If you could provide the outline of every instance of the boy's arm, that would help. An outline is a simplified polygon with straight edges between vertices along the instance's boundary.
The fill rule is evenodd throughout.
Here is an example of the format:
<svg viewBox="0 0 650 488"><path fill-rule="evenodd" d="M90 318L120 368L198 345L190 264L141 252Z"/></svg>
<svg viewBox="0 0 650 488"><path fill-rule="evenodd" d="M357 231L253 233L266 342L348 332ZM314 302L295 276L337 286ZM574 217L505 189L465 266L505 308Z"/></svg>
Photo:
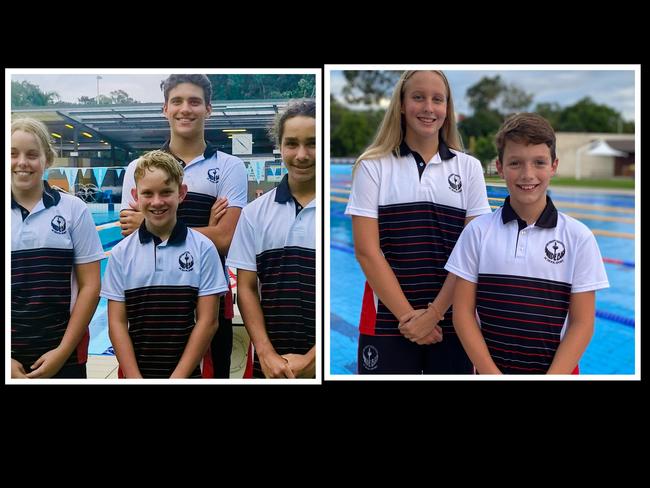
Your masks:
<svg viewBox="0 0 650 488"><path fill-rule="evenodd" d="M475 317L476 291L477 285L456 275L453 306L453 324L457 334L469 358L476 368L479 374L502 374L492 359L482 334Z"/></svg>
<svg viewBox="0 0 650 488"><path fill-rule="evenodd" d="M228 207L224 214L219 220L216 226L196 227L192 228L201 233L210 239L215 245L221 256L226 256L228 252L238 220L241 214L242 209L238 207ZM217 204L218 200L214 203Z"/></svg>
<svg viewBox="0 0 650 488"><path fill-rule="evenodd" d="M277 354L267 334L258 291L257 272L241 269L237 269L237 301L244 324L254 346L264 374L268 378L295 378L287 360Z"/></svg>
<svg viewBox="0 0 650 488"><path fill-rule="evenodd" d="M219 295L207 295L198 297L196 311L196 323L192 331L178 364L170 376L171 379L178 378L187 378L190 376L205 354L216 331L218 326L217 320L219 303Z"/></svg>
<svg viewBox="0 0 650 488"><path fill-rule="evenodd" d="M281 356L288 361L289 366L294 374L296 378L315 378L315 345L306 353L304 354L286 354Z"/></svg>
<svg viewBox="0 0 650 488"><path fill-rule="evenodd" d="M66 329L60 344L55 348L43 354L32 366L32 372L26 375L30 378L50 378L58 372L79 344L88 329L88 325L95 311L99 300L100 284L100 261L74 265L75 276L78 284L78 294Z"/></svg>
<svg viewBox="0 0 650 488"><path fill-rule="evenodd" d="M370 286L378 297L398 320L404 321L413 316L414 310L406 298L392 269L381 252L379 241L378 219L352 215L353 238L356 258L360 265Z"/></svg>
<svg viewBox="0 0 650 488"><path fill-rule="evenodd" d="M136 202L134 202L131 191L135 186L134 174L136 161L132 161L125 170L123 179L121 203L120 208L120 224L122 237L126 237L138 229L144 219L144 215L139 211Z"/></svg>
<svg viewBox="0 0 650 488"><path fill-rule="evenodd" d="M241 159L231 156L230 164L226 165L221 175L220 181L217 186L218 201L222 198L226 198L229 205L225 213L219 220L216 226L211 226L196 228L195 229L203 234L211 240L215 245L221 256L227 256L231 243L242 209L247 203L247 198L248 180L246 168L244 163ZM212 210L214 211L215 207L214 204Z"/></svg>
<svg viewBox="0 0 650 488"><path fill-rule="evenodd" d="M121 233L123 237L126 237L138 229L141 225L144 219L144 215L138 210L134 206L129 209L121 210L120 213L120 221Z"/></svg>
<svg viewBox="0 0 650 488"><path fill-rule="evenodd" d="M579 293L572 293L569 306L569 317L567 329L563 338L556 352L553 360L547 374L571 374L577 365L580 358L586 349L591 339L594 329L595 305L595 291L588 291Z"/></svg>
<svg viewBox="0 0 650 488"><path fill-rule="evenodd" d="M109 336L115 352L120 368L127 379L136 378L142 378L137 362L132 342L128 333L128 323L125 302L117 301L108 299L108 314Z"/></svg>

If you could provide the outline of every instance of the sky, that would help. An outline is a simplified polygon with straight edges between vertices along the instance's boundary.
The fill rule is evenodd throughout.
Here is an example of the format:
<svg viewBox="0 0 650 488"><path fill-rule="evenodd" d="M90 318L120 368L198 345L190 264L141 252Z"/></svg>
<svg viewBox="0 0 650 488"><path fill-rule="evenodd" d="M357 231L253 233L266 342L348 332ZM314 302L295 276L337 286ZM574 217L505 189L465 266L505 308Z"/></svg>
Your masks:
<svg viewBox="0 0 650 488"><path fill-rule="evenodd" d="M50 74L36 74L22 75L17 73L12 75L12 81L21 81L25 80L37 86L44 92L57 92L63 101L67 102L76 103L81 96L92 98L97 97L97 88L99 80L99 93L108 97L111 91L123 90L132 98L142 103L163 101L163 96L160 86L160 82L167 77L169 73L151 74L132 74L128 75L104 74L100 73L96 74L66 74L62 75ZM97 80L98 75L103 78Z"/></svg>
<svg viewBox="0 0 650 488"><path fill-rule="evenodd" d="M493 77L498 74L506 84L515 84L526 92L534 95L533 101L529 109L533 109L536 104L544 102L550 103L556 102L563 108L572 104L589 95L596 103L607 105L622 114L624 121L634 121L635 93L634 70L516 70L456 70L444 69L452 90L456 110L458 114L471 115L472 112L465 97L466 90L484 77ZM331 92L342 102L341 90L345 83L342 71L331 71ZM355 67L352 69L363 69L363 67Z"/></svg>
<svg viewBox="0 0 650 488"><path fill-rule="evenodd" d="M492 77L498 74L508 84L514 83L525 91L534 95L532 109L535 104L543 102L556 102L562 107L573 104L585 96L590 96L595 102L607 105L620 112L625 120L634 120L635 89L633 70L493 70L444 69L450 82L457 113L467 115L472 115L465 94L468 88L486 76ZM42 91L48 92L53 91L57 92L63 101L74 102L81 96L92 98L97 96L98 80L100 94L109 95L111 91L122 90L137 101L144 102L162 102L163 97L160 88L160 82L169 75L172 70L141 73L123 74L110 74L100 71L87 69L83 72L93 74L21 74L17 72L12 72L11 79L15 81L26 80L40 87ZM345 82L341 71L331 71L331 89L333 94L340 98L341 89ZM363 69L363 67L355 66L350 69ZM97 80L99 74L102 78Z"/></svg>

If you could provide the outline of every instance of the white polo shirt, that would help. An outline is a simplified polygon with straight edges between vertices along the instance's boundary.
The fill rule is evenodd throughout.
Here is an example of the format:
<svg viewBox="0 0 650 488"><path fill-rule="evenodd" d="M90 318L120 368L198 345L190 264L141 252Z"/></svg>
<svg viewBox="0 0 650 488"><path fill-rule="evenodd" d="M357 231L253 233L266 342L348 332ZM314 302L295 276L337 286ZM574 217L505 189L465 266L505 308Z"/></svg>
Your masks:
<svg viewBox="0 0 650 488"><path fill-rule="evenodd" d="M568 311L571 294L601 289L609 286L600 252L592 232L582 223L556 210L549 196L544 210L535 224L527 225L513 210L507 197L503 206L491 215L482 216L472 221L463 232L445 267L448 271L477 284L476 309L481 329L492 358L503 373L514 374L544 374L548 369L568 325Z"/></svg>
<svg viewBox="0 0 650 488"><path fill-rule="evenodd" d="M293 353L304 354L315 345L315 216L316 212L315 199L302 209L290 193L286 174L279 186L253 201L243 209L233 239L227 260L227 266L256 272L259 280L261 303L268 335L278 354Z"/></svg>
<svg viewBox="0 0 650 488"><path fill-rule="evenodd" d="M44 353L59 345L67 327L78 289L73 270L74 265L99 261L105 257L95 225L85 203L77 197L55 191L45 181L42 200L29 212L18 204L12 197L11 206L11 334L12 346L11 357L29 366ZM86 362L89 336L88 331L74 352L65 364L82 364Z"/></svg>
<svg viewBox="0 0 650 488"><path fill-rule="evenodd" d="M178 364L195 324L197 297L225 293L228 288L218 254L212 242L200 233L189 228L179 220L168 240L163 242L157 237L148 232L144 220L138 231L131 234L112 249L103 279L101 296L110 300L125 302L129 331L140 370L145 378L168 378ZM198 366L191 377L201 377Z"/></svg>
<svg viewBox="0 0 650 488"><path fill-rule="evenodd" d="M217 198L224 197L228 198L228 207L238 207L243 208L247 203L247 175L243 161L237 157L218 151L212 146L208 144L203 154L187 163L177 158L185 170L183 182L188 188L187 196L179 206L177 215L188 227L203 227L208 225L211 208ZM129 203L134 203L130 190L135 187L134 172L139 158L132 161L126 169L123 181L121 210L132 208ZM160 149L169 152L169 141Z"/></svg>
<svg viewBox="0 0 650 488"><path fill-rule="evenodd" d="M184 169L183 183L188 186L188 193L179 206L177 212L177 218L190 227L208 227L211 208L217 198L224 197L228 198L228 207L245 207L247 203L247 193L248 183L245 165L241 159L217 150L208 143L203 155L198 156L187 164L174 155ZM131 208L129 203L134 203L130 190L135 187L134 173L138 158L129 164L125 172L123 181L121 210ZM233 313L232 296L229 292L221 301L219 316L231 319ZM171 154L168 140L161 149ZM225 256L221 256L221 261L225 264ZM228 272L224 264L224 273Z"/></svg>
<svg viewBox="0 0 650 488"><path fill-rule="evenodd" d="M425 162L419 154L411 151L404 142L400 147L400 157L391 154L376 160L361 161L354 173L351 195L345 213L378 219L380 247L410 304L416 309L423 308L436 297L447 275L443 267L463 228L465 218L491 212L480 162L467 154L451 150L440 139L439 151L429 162ZM360 333L368 335L401 335L398 329L398 321L378 298L366 282L361 314ZM444 333L454 333L450 310L440 324Z"/></svg>

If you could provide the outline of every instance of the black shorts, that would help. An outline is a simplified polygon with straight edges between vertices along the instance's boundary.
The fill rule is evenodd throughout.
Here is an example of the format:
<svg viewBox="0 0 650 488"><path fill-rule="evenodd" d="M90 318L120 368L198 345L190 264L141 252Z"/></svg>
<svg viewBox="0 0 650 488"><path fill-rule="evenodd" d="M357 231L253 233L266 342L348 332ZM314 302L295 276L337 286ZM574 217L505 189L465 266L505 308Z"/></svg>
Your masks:
<svg viewBox="0 0 650 488"><path fill-rule="evenodd" d="M456 334L447 333L441 342L429 345L419 345L401 336L381 336L359 335L358 358L358 374L473 374L474 368Z"/></svg>

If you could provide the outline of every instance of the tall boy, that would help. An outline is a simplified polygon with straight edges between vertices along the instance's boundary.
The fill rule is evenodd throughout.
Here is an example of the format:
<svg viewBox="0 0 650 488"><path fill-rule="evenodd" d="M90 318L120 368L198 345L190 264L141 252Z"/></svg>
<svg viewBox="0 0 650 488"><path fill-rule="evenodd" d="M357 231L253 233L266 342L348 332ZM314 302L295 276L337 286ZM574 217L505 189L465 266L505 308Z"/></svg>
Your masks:
<svg viewBox="0 0 650 488"><path fill-rule="evenodd" d="M211 113L212 86L208 76L200 74L172 74L161 85L164 95L163 113L169 121L171 136L161 149L171 154L181 163L185 170L184 179L188 192L178 211L178 218L186 224L209 238L215 245L224 264L241 210L247 204L247 179L245 166L241 159L220 151L206 142L204 137L205 123ZM219 327L211 343L211 366L205 377L228 378L230 373L230 360L232 349L232 321L233 315L232 296L229 291L220 301ZM134 184L133 175L137 159L127 166L123 182L120 218L123 236L129 235L140 226L143 216L135 207L130 195ZM213 226L210 221L211 213L220 213L220 206L227 205L225 212Z"/></svg>
<svg viewBox="0 0 650 488"><path fill-rule="evenodd" d="M199 365L217 328L218 296L226 292L228 288L218 254L212 242L200 233L188 227L176 217L177 208L187 194L187 187L183 182L183 169L172 155L163 151L152 151L139 158L134 171L135 188L130 191L144 218L138 230L127 237L113 248L105 273L101 295L108 299L109 335L125 378L201 378Z"/></svg>
<svg viewBox="0 0 650 488"><path fill-rule="evenodd" d="M479 374L576 374L578 362L592 337L595 313L595 290L609 287L601 256L594 235L584 224L556 210L547 190L550 179L557 172L556 141L553 129L543 117L532 113L520 113L506 120L496 136L498 154L497 169L506 182L509 192L502 208L490 215L480 216L468 225L461 235L445 267L450 272L458 276L454 296L454 326L462 343Z"/></svg>

